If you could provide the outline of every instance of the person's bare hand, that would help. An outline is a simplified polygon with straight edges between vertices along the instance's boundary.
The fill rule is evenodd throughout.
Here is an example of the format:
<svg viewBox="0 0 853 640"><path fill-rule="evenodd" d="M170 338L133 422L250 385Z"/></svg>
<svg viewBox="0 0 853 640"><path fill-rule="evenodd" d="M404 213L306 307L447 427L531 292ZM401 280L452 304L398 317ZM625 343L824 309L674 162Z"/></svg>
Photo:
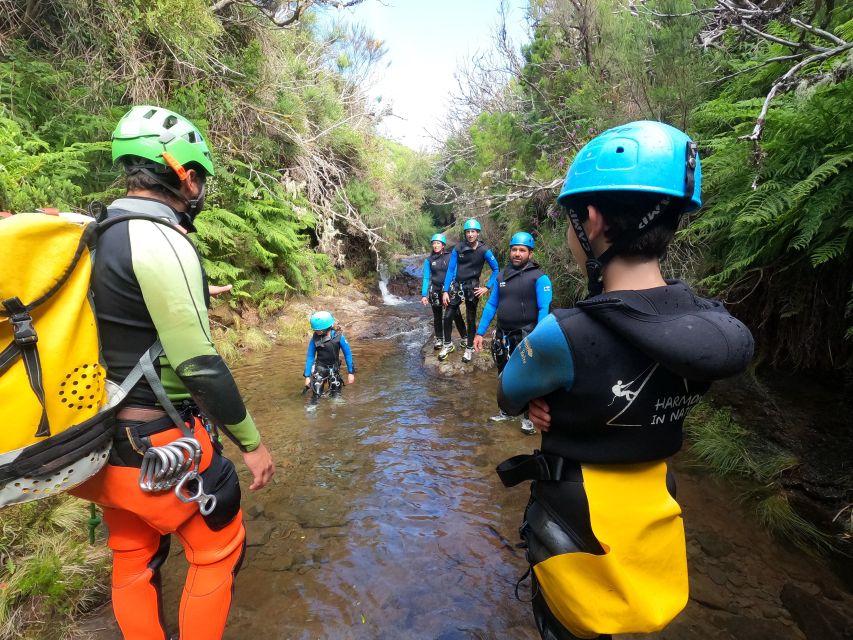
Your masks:
<svg viewBox="0 0 853 640"><path fill-rule="evenodd" d="M486 287L478 287L474 289L474 291L477 298L481 297L485 294L490 290Z"/></svg>
<svg viewBox="0 0 853 640"><path fill-rule="evenodd" d="M482 350L484 337L480 335L476 335L474 338L473 343L474 348L476 352L480 352Z"/></svg>
<svg viewBox="0 0 853 640"><path fill-rule="evenodd" d="M243 459L253 476L253 481L248 490L254 491L258 490L267 485L274 475L275 469L273 461L269 452L262 442L258 448L250 452L243 452Z"/></svg>
<svg viewBox="0 0 853 640"><path fill-rule="evenodd" d="M549 431L551 423L550 408L546 401L542 398L537 398L530 401L528 409L528 416L537 428L544 432Z"/></svg>
<svg viewBox="0 0 853 640"><path fill-rule="evenodd" d="M428 298L426 296L422 296L421 300L422 304L422 305L427 306L428 302Z"/></svg>
<svg viewBox="0 0 853 640"><path fill-rule="evenodd" d="M450 300L449 293L447 292L443 292L442 295L442 305L446 308L449 304Z"/></svg>
<svg viewBox="0 0 853 640"><path fill-rule="evenodd" d="M226 285L208 285L209 296L217 296L224 293L230 291L234 285L228 284Z"/></svg>
<svg viewBox="0 0 853 640"><path fill-rule="evenodd" d="M347 384L354 384L355 380L355 375L350 373L347 378Z"/></svg>

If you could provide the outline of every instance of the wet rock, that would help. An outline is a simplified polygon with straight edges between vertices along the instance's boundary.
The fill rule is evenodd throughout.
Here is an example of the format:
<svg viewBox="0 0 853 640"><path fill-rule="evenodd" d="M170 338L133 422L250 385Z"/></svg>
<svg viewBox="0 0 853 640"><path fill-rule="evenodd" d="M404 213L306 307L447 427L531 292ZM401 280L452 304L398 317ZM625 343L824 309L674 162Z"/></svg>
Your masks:
<svg viewBox="0 0 853 640"><path fill-rule="evenodd" d="M257 503L253 503L243 510L248 518L252 520L257 519L263 516L265 512L265 508L263 504Z"/></svg>
<svg viewBox="0 0 853 640"><path fill-rule="evenodd" d="M689 583L690 599L705 607L718 610L729 610L730 606L729 602L730 598L729 592L716 583L707 576L700 574L692 573L689 577Z"/></svg>
<svg viewBox="0 0 853 640"><path fill-rule="evenodd" d="M746 583L746 576L738 571L731 570L727 574L730 582L737 587L743 587Z"/></svg>
<svg viewBox="0 0 853 640"><path fill-rule="evenodd" d="M437 353L432 346L431 337L422 348L422 355L425 369L434 374L446 377L460 377L471 374L473 370L480 371L497 370L489 352L485 350L473 354L472 362L466 363L462 361L463 349L456 343L456 348L445 361L438 361Z"/></svg>
<svg viewBox="0 0 853 640"><path fill-rule="evenodd" d="M708 566L708 577L715 583L720 586L725 585L728 580L728 577L725 571L720 568L716 566Z"/></svg>
<svg viewBox="0 0 853 640"><path fill-rule="evenodd" d="M696 531L696 540L701 546L703 551L712 558L722 558L728 555L732 552L732 545L713 530Z"/></svg>
<svg viewBox="0 0 853 640"><path fill-rule="evenodd" d="M840 611L801 587L787 582L782 589L780 599L808 640L853 640L853 621Z"/></svg>
<svg viewBox="0 0 853 640"><path fill-rule="evenodd" d="M234 326L237 315L230 307L227 303L223 304L220 304L208 310L208 316L211 321L227 327L231 327Z"/></svg>
<svg viewBox="0 0 853 640"><path fill-rule="evenodd" d="M253 547L266 545L269 541L275 527L273 523L263 521L256 520L246 523L246 547Z"/></svg>
<svg viewBox="0 0 853 640"><path fill-rule="evenodd" d="M715 616L716 625L720 630L724 629L730 633L732 637L738 640L801 640L801 636L795 629L787 627L783 621L741 616Z"/></svg>

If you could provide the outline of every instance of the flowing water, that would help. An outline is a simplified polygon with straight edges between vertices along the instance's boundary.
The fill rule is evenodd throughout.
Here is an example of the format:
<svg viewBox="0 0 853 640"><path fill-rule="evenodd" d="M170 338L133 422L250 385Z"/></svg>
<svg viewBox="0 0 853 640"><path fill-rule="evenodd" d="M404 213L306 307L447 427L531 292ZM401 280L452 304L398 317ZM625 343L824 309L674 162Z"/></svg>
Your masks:
<svg viewBox="0 0 853 640"><path fill-rule="evenodd" d="M394 308L393 314L424 317L419 329L387 339L351 340L357 367L356 384L345 387L342 400L321 399L315 410L307 410L307 399L301 395L305 346L278 347L235 368L236 377L279 467L273 484L260 492L244 495L249 547L239 579L225 639L537 639L529 607L515 598L515 583L527 567L522 552L514 547L528 487L503 488L494 472L495 465L509 456L532 451L539 439L520 434L517 422L489 423L487 417L495 412L495 373L473 372L464 378L448 379L425 372L420 348L426 339L427 311L410 303ZM681 473L679 489L686 515L691 563L691 603L674 625L655 637L676 639L719 638L805 639L778 597L784 584L808 585L807 596L820 599L833 577L816 562L777 545L736 507L730 490L715 480ZM181 558L173 557L165 573L167 618L174 623L184 568ZM99 618L98 640L119 638L107 610Z"/></svg>
<svg viewBox="0 0 853 640"><path fill-rule="evenodd" d="M484 632L492 637L531 638L526 607L513 598L514 585L522 570L522 554L500 537L514 531L524 497L502 489L493 471L494 463L516 452L524 435L509 425L484 426L494 406L494 377L466 381L430 380L422 370L420 348L425 335L418 331L392 339L353 344L357 368L356 383L345 388L342 402L322 398L315 412L307 412L299 394L304 354L293 349L278 349L239 369L238 377L268 444L281 465L274 487L247 500L250 515L262 504L263 512L254 522L271 538L262 546L251 548L241 579L227 637L324 638L463 638L467 631Z"/></svg>

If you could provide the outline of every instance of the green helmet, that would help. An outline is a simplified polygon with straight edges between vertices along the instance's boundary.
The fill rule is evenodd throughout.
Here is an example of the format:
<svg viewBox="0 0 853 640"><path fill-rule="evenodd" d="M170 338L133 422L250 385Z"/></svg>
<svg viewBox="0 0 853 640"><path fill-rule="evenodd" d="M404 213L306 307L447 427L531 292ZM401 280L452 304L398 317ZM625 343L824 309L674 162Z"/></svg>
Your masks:
<svg viewBox="0 0 853 640"><path fill-rule="evenodd" d="M208 175L214 175L214 168L209 148L199 130L188 120L179 114L163 108L141 104L132 108L119 122L112 135L112 157L114 162L128 156L140 157L174 169L164 156L165 152L182 167L194 162L204 169Z"/></svg>

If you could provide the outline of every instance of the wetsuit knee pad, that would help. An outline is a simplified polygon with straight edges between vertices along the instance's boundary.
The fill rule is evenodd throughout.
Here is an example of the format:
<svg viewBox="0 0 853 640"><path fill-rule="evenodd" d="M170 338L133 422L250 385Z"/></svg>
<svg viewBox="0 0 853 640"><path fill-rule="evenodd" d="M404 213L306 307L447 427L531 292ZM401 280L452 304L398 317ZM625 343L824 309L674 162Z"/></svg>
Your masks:
<svg viewBox="0 0 853 640"><path fill-rule="evenodd" d="M215 454L209 467L201 474L205 493L216 496L216 506L210 514L203 516L205 522L211 530L218 531L231 523L240 510L241 492L238 476L234 464L222 455Z"/></svg>

